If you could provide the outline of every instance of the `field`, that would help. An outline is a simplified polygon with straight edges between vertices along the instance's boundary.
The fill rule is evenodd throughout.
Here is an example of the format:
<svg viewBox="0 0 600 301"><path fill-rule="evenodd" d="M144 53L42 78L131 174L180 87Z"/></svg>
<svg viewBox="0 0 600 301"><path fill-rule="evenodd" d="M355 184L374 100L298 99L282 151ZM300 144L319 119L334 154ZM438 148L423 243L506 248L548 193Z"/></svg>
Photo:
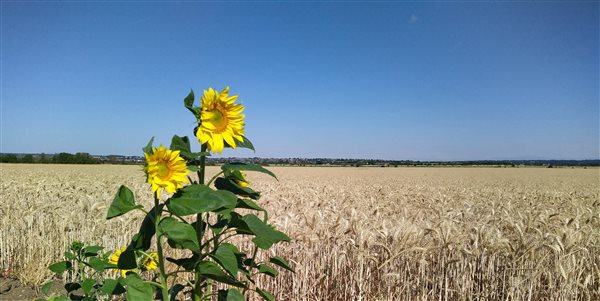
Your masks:
<svg viewBox="0 0 600 301"><path fill-rule="evenodd" d="M249 174L252 185L264 194L259 203L269 210L271 221L294 239L292 243L279 245L273 252L291 260L297 273L282 272L275 283L263 278L264 286L276 293L277 300L600 300L600 173L598 169L495 168L329 168L273 167L280 181L258 174ZM140 166L13 165L1 164L0 236L0 272L30 285L38 285L53 276L45 267L59 259L72 239L101 244L110 249L126 245L138 226L141 215L128 215L109 221L103 219L119 185L124 184L132 188L138 201L149 206L151 197ZM218 170L213 166L208 175Z"/></svg>

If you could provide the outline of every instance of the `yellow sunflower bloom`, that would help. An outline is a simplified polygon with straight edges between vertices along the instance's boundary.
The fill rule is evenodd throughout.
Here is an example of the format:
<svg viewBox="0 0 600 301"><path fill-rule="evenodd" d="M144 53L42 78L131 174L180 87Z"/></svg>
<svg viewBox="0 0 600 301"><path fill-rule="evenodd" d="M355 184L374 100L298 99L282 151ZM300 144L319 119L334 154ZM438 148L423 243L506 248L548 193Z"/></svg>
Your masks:
<svg viewBox="0 0 600 301"><path fill-rule="evenodd" d="M149 254L149 258L148 256L144 258L143 262L143 266L144 266L146 270L156 270L158 267L158 263L157 265L158 259L158 254L155 252L150 252Z"/></svg>
<svg viewBox="0 0 600 301"><path fill-rule="evenodd" d="M240 173L242 177L244 180L234 179L234 182L238 185L242 187L246 187L249 186L250 182L247 180L247 176L244 172L240 171Z"/></svg>
<svg viewBox="0 0 600 301"><path fill-rule="evenodd" d="M145 154L147 165L146 170L148 177L148 183L152 185L152 190L160 199L161 188L163 188L170 193L175 193L178 189L183 187L181 183L190 183L186 177L190 173L188 172L185 160L180 155L180 151L173 151L160 145L158 149L152 147L152 154L143 153Z"/></svg>
<svg viewBox="0 0 600 301"><path fill-rule="evenodd" d="M113 253L112 253L108 259L108 261L109 263L117 265L121 254L125 251L127 247L122 247L122 248L117 250ZM117 270L121 272L122 276L126 276L126 273L131 271L132 272L136 271L134 269L130 269L124 270L119 269Z"/></svg>
<svg viewBox="0 0 600 301"><path fill-rule="evenodd" d="M240 113L244 110L244 106L234 103L237 99L239 95L229 96L229 87L219 92L211 88L204 91L201 101L200 126L197 128L196 135L201 144L207 143L207 148L209 151L222 153L225 143L232 148L236 148L236 140L242 142L244 134L244 120L245 115Z"/></svg>

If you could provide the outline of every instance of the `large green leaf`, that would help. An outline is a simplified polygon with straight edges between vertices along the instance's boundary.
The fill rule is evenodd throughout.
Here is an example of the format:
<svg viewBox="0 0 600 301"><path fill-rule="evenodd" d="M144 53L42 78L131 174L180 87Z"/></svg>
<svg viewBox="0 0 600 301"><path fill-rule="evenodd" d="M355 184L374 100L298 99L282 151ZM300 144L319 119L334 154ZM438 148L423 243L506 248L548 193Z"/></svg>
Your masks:
<svg viewBox="0 0 600 301"><path fill-rule="evenodd" d="M172 138L171 147L170 145L170 150L176 151L180 151L180 155L187 160L193 159L191 151L190 142L188 137L186 136L182 137L175 135Z"/></svg>
<svg viewBox="0 0 600 301"><path fill-rule="evenodd" d="M237 202L236 208L240 208L249 209L260 211L265 211L262 207L258 206L258 204L252 200L248 199L238 199L238 204Z"/></svg>
<svg viewBox="0 0 600 301"><path fill-rule="evenodd" d="M142 208L142 206L135 204L133 192L128 188L122 184L119 189L108 210L106 219L111 219L118 216L122 215L128 212L137 208Z"/></svg>
<svg viewBox="0 0 600 301"><path fill-rule="evenodd" d="M108 278L109 279L105 279L103 284L99 289L100 292L104 294L111 295L121 294L125 292L125 289L117 280Z"/></svg>
<svg viewBox="0 0 600 301"><path fill-rule="evenodd" d="M153 287L149 284L144 282L137 274L133 273L129 273L126 278L126 294L127 300L143 301L148 300L153 300L154 291Z"/></svg>
<svg viewBox="0 0 600 301"><path fill-rule="evenodd" d="M130 244L130 247L136 250L147 250L150 248L153 236L155 235L155 227L154 222L157 214L156 207L153 207L147 214L143 220L139 230L134 236ZM162 212L164 204L158 204L158 213Z"/></svg>
<svg viewBox="0 0 600 301"><path fill-rule="evenodd" d="M135 251L132 247L127 247L119 256L117 264L117 267L122 270L128 270L137 268L137 265Z"/></svg>
<svg viewBox="0 0 600 301"><path fill-rule="evenodd" d="M215 191L204 185L197 184L187 186L180 190L167 204L167 206L172 213L181 216L189 215L212 211L223 208L234 208L237 203L237 197L232 193L228 191Z"/></svg>
<svg viewBox="0 0 600 301"><path fill-rule="evenodd" d="M224 178L220 177L215 180L215 187L220 190L225 190L241 196L250 197L251 199L258 200L260 197L260 193L255 191L248 187L243 187L238 185L231 180Z"/></svg>
<svg viewBox="0 0 600 301"><path fill-rule="evenodd" d="M228 247L222 245L218 247L213 256L218 263L227 271L234 277L237 275L238 269L238 262L235 253Z"/></svg>
<svg viewBox="0 0 600 301"><path fill-rule="evenodd" d="M242 136L243 140L242 142L235 140L236 146L237 147L250 149L254 151L255 151L255 149L253 145L249 139L244 136Z"/></svg>
<svg viewBox="0 0 600 301"><path fill-rule="evenodd" d="M254 234L243 219L243 216L235 212L232 212L230 218L228 222L228 226L231 228L235 228L236 232L239 234L254 235Z"/></svg>
<svg viewBox="0 0 600 301"><path fill-rule="evenodd" d="M256 289L256 290L260 296L264 299L268 301L275 301L275 299L273 295L269 292L268 291L257 288Z"/></svg>
<svg viewBox="0 0 600 301"><path fill-rule="evenodd" d="M46 295L48 295L50 290L54 284L54 282L52 281L50 281L46 283L41 287L41 292Z"/></svg>
<svg viewBox="0 0 600 301"><path fill-rule="evenodd" d="M91 257L89 260L88 264L95 270L98 272L102 272L106 269L112 266L112 265L105 261L97 257Z"/></svg>
<svg viewBox="0 0 600 301"><path fill-rule="evenodd" d="M91 293L93 288L96 283L96 282L94 279L90 278L84 278L82 282L82 288L85 294L88 295Z"/></svg>
<svg viewBox="0 0 600 301"><path fill-rule="evenodd" d="M239 287L245 287L245 285L234 277L231 276L222 271L214 262L208 261L202 261L197 267L197 271L203 276L207 278L211 279L227 284Z"/></svg>
<svg viewBox="0 0 600 301"><path fill-rule="evenodd" d="M176 298L177 294L185 288L185 286L181 284L174 284L169 290L169 300L172 301L177 301Z"/></svg>
<svg viewBox="0 0 600 301"><path fill-rule="evenodd" d="M290 264L284 259L278 256L275 256L270 258L270 262L279 266L292 272L295 272L294 268L292 268Z"/></svg>
<svg viewBox="0 0 600 301"><path fill-rule="evenodd" d="M88 246L83 249L84 256L89 257L93 256L97 256L98 251L102 250L104 248L101 246Z"/></svg>
<svg viewBox="0 0 600 301"><path fill-rule="evenodd" d="M53 264L48 267L51 271L55 273L60 274L64 273L67 269L70 269L72 265L71 262L67 261L61 261Z"/></svg>
<svg viewBox="0 0 600 301"><path fill-rule="evenodd" d="M218 301L245 301L243 294L236 289L230 288L232 289L224 290L219 290L218 293Z"/></svg>
<svg viewBox="0 0 600 301"><path fill-rule="evenodd" d="M166 235L175 245L173 247L181 249L188 249L198 253L200 252L199 248L199 244L195 229L191 225L177 220L171 217L167 217L160 221L159 227L160 231Z"/></svg>
<svg viewBox="0 0 600 301"><path fill-rule="evenodd" d="M254 164L236 163L228 163L230 164L225 164L221 166L221 168L226 175L229 173L233 171L254 171L264 173L269 175L277 179L276 175L270 171L259 165Z"/></svg>
<svg viewBox="0 0 600 301"><path fill-rule="evenodd" d="M256 245L258 247L262 249L266 249L270 248L273 244L282 241L290 241L291 239L285 234L275 229L271 226L265 223L256 216L252 214L248 214L242 218L250 230L254 233L255 237L253 241Z"/></svg>
<svg viewBox="0 0 600 301"><path fill-rule="evenodd" d="M278 272L274 269L271 267L267 265L262 264L260 265L259 266L259 272L270 276L272 277L276 277L278 274Z"/></svg>
<svg viewBox="0 0 600 301"><path fill-rule="evenodd" d="M184 268L187 271L191 271L195 269L195 266L198 261L199 257L198 253L191 256L192 257L186 258L175 259L173 258L167 257L166 260Z"/></svg>

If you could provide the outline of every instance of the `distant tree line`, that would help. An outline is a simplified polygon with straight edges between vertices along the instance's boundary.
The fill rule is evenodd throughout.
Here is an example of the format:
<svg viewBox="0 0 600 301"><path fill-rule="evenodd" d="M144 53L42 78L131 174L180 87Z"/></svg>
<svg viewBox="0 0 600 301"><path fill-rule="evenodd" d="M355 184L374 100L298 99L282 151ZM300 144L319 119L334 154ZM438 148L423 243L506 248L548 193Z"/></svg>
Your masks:
<svg viewBox="0 0 600 301"><path fill-rule="evenodd" d="M62 152L57 154L51 155L41 154L37 155L27 154L22 155L10 154L0 154L0 162L5 163L26 163L55 164L98 164L101 162L93 157L88 153L78 153L74 154L66 153Z"/></svg>
<svg viewBox="0 0 600 301"><path fill-rule="evenodd" d="M206 165L219 165L232 162L240 162L251 163L266 166L330 166L353 167L409 167L472 166L503 167L538 166L552 167L571 166L600 166L600 160L487 160L453 161L424 161L402 160L356 159L307 158L257 158L208 157ZM128 164L139 165L145 163L145 158L141 156L106 155L91 156L87 153L79 153L74 154L60 153L51 155L45 154L0 154L0 162L6 163L79 164Z"/></svg>

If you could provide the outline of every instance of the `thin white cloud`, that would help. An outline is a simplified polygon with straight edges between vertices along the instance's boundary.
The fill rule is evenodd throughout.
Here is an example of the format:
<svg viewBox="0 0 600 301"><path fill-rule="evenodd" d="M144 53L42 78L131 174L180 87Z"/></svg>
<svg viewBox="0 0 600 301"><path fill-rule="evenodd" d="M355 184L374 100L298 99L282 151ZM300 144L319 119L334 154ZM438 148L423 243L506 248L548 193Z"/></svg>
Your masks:
<svg viewBox="0 0 600 301"><path fill-rule="evenodd" d="M414 24L414 23L418 22L419 18L416 14L411 14L410 19L409 17L408 21L410 24Z"/></svg>

